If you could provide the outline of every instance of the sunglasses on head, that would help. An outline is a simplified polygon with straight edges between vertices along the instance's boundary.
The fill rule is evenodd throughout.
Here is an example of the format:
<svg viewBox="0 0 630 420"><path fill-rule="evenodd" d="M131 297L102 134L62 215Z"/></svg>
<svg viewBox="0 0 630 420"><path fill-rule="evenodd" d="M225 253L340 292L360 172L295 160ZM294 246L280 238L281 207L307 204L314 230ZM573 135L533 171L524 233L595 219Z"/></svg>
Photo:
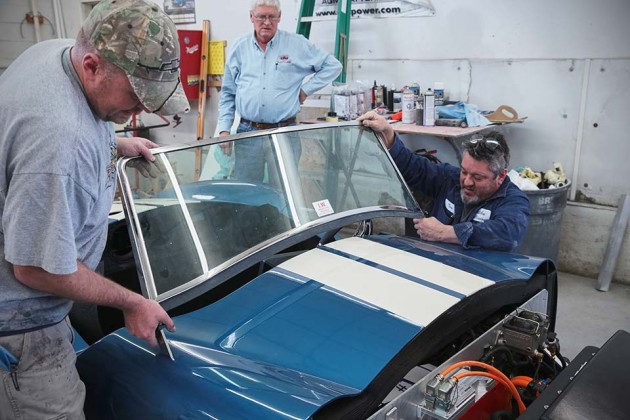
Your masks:
<svg viewBox="0 0 630 420"><path fill-rule="evenodd" d="M482 135L478 134L474 134L466 143L471 145L475 148L480 147L484 147L492 151L493 151L500 147L500 142L492 138L487 138Z"/></svg>

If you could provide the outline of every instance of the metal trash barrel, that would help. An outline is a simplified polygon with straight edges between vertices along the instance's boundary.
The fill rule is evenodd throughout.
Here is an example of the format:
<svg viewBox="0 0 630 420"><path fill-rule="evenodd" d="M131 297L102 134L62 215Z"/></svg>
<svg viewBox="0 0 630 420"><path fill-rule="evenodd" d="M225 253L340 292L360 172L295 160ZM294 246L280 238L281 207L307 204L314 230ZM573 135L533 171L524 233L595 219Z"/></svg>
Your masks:
<svg viewBox="0 0 630 420"><path fill-rule="evenodd" d="M530 202L530 215L528 228L524 239L522 243L516 250L517 253L533 256L548 258L557 261L560 237L561 223L563 212L567 202L568 194L570 187L570 182L568 179L566 185L559 188L544 189L532 191L524 191L528 197Z"/></svg>

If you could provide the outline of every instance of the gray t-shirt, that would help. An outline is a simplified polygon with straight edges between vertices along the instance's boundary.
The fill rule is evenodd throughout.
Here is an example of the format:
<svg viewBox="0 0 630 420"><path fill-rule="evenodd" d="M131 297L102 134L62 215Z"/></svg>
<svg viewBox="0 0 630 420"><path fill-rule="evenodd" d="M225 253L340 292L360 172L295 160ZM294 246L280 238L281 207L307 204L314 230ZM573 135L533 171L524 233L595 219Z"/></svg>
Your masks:
<svg viewBox="0 0 630 420"><path fill-rule="evenodd" d="M0 320L0 332L19 331L58 322L66 316L71 306L71 301L26 287L14 277L12 264L40 267L52 274L71 274L77 270L77 260L94 269L98 264L105 245L107 233L107 219L115 191L116 179L115 169L116 145L113 125L98 118L90 108L69 58L69 49L74 40L51 40L36 44L19 56L0 77L0 209L2 216L0 235Z"/></svg>

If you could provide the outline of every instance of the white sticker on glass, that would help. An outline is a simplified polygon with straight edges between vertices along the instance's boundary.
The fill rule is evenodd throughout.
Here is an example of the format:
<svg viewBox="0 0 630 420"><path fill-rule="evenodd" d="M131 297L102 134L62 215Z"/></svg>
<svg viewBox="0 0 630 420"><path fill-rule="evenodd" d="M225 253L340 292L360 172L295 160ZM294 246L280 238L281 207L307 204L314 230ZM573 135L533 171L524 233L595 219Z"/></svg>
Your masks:
<svg viewBox="0 0 630 420"><path fill-rule="evenodd" d="M321 217L334 213L334 211L328 199L323 200L312 203L313 206L318 216Z"/></svg>

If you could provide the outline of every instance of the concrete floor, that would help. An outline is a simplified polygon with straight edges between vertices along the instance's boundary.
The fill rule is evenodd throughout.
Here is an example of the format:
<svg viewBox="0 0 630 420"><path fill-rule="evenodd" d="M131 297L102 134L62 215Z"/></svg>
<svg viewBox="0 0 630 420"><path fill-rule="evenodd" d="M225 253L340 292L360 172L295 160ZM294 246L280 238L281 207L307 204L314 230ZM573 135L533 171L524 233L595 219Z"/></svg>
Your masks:
<svg viewBox="0 0 630 420"><path fill-rule="evenodd" d="M559 277L559 287L558 310L556 325L556 331L560 340L562 356L572 359L585 347L590 345L600 347L620 328L630 332L630 285L612 283L608 292L601 292L595 289L596 279L587 278L560 272Z"/></svg>

